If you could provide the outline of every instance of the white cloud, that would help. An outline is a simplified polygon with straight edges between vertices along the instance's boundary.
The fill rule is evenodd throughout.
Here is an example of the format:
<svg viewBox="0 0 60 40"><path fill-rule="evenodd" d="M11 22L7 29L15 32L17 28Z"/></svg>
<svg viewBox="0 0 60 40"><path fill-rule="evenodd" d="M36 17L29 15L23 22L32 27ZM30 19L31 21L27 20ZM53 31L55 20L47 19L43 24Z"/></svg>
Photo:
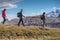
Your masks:
<svg viewBox="0 0 60 40"><path fill-rule="evenodd" d="M0 6L1 9L5 9L4 8L8 9L13 8L17 8L17 5L9 3L4 3L4 4Z"/></svg>
<svg viewBox="0 0 60 40"><path fill-rule="evenodd" d="M10 3L15 3L23 0L0 0L0 4L5 2Z"/></svg>
<svg viewBox="0 0 60 40"><path fill-rule="evenodd" d="M17 5L15 3L20 1L22 0L0 0L0 9L4 9L4 8L8 9L13 8L17 8Z"/></svg>

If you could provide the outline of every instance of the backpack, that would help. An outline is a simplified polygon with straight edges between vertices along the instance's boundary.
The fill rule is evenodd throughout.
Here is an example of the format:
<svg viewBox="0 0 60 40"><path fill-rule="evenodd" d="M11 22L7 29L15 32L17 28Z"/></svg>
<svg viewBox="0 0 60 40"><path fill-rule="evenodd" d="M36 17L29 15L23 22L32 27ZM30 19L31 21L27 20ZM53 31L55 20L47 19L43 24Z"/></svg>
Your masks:
<svg viewBox="0 0 60 40"><path fill-rule="evenodd" d="M41 20L43 20L43 15L40 16Z"/></svg>
<svg viewBox="0 0 60 40"><path fill-rule="evenodd" d="M20 17L21 14L19 13L17 13L17 17Z"/></svg>

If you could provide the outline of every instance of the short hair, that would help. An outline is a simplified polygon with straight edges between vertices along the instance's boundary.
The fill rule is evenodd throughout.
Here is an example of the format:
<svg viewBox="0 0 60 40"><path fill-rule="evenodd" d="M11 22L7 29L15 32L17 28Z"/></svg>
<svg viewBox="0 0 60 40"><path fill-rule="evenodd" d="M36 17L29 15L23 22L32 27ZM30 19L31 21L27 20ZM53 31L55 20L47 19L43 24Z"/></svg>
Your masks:
<svg viewBox="0 0 60 40"><path fill-rule="evenodd" d="M6 10L5 8L4 10Z"/></svg>
<svg viewBox="0 0 60 40"><path fill-rule="evenodd" d="M45 12L42 13L45 14Z"/></svg>

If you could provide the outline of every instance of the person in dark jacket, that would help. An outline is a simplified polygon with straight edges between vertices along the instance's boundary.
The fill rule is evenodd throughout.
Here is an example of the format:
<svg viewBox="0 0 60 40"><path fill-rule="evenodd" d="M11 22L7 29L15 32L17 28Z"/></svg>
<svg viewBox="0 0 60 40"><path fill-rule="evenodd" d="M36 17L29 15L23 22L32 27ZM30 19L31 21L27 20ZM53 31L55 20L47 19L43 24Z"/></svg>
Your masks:
<svg viewBox="0 0 60 40"><path fill-rule="evenodd" d="M44 28L45 22L45 12L43 12L42 16L41 14L42 25Z"/></svg>
<svg viewBox="0 0 60 40"><path fill-rule="evenodd" d="M23 13L23 9L21 9L21 11L17 13L17 14L19 18L18 27L22 21L22 25L25 26L23 22L23 17L26 17L24 16L23 16L22 11Z"/></svg>
<svg viewBox="0 0 60 40"><path fill-rule="evenodd" d="M4 24L6 20L6 9L5 9L3 11L2 9L2 13L3 23Z"/></svg>

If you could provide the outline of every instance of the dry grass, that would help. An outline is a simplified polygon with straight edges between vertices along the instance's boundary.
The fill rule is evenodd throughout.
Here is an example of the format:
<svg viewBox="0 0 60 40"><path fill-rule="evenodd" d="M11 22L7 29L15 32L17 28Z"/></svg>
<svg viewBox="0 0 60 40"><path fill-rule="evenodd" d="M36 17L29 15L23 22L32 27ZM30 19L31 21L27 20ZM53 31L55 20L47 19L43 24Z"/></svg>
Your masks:
<svg viewBox="0 0 60 40"><path fill-rule="evenodd" d="M28 26L22 27L24 26L19 26L19 27L15 25L5 24L6 25L0 24L0 40L9 40L7 39L14 40L60 40L60 28L46 28L45 26L44 30L42 27L32 26Z"/></svg>

